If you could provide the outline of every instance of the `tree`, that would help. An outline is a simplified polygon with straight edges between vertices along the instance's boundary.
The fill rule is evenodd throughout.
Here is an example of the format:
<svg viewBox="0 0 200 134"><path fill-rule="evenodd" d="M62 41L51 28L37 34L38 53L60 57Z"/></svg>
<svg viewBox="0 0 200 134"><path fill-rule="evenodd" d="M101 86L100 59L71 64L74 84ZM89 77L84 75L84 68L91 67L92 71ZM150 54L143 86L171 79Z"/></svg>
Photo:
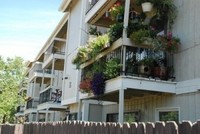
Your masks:
<svg viewBox="0 0 200 134"><path fill-rule="evenodd" d="M6 122L13 123L14 121L14 114L15 114L18 103L18 93L20 82L25 78L23 74L24 74L25 70L25 64L22 58L18 57L12 58L14 59L8 58L6 60L1 57L0 58L0 123L4 123Z"/></svg>

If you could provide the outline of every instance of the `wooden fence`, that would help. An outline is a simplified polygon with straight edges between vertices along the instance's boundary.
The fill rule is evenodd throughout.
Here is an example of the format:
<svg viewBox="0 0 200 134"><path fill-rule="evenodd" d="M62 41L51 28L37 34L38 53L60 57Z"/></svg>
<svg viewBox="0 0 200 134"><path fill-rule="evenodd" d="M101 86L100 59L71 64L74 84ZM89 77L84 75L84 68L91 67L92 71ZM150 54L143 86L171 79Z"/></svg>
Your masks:
<svg viewBox="0 0 200 134"><path fill-rule="evenodd" d="M171 122L163 123L165 122L147 123L132 123L130 124L126 123L122 124L116 123L105 123L87 122L75 121L73 122L63 122L41 123L31 123L27 124L5 125L0 125L0 134L200 134L200 121L196 122L193 125L191 122L187 121L177 125L175 122Z"/></svg>

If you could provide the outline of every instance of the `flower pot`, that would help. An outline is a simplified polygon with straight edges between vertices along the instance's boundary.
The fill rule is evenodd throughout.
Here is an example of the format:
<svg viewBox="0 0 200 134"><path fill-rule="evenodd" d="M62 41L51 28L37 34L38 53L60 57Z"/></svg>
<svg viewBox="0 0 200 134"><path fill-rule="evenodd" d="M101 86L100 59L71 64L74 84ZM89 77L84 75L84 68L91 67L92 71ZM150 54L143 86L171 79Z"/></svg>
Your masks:
<svg viewBox="0 0 200 134"><path fill-rule="evenodd" d="M153 70L154 77L157 77L161 79L166 79L167 74L167 70L166 67L154 67Z"/></svg>
<svg viewBox="0 0 200 134"><path fill-rule="evenodd" d="M142 8L143 12L150 12L151 11L153 6L152 3L148 2L144 2L146 3L142 3Z"/></svg>
<svg viewBox="0 0 200 134"><path fill-rule="evenodd" d="M138 73L144 75L150 75L151 74L151 70L150 66L146 65L141 65L139 66L138 67Z"/></svg>

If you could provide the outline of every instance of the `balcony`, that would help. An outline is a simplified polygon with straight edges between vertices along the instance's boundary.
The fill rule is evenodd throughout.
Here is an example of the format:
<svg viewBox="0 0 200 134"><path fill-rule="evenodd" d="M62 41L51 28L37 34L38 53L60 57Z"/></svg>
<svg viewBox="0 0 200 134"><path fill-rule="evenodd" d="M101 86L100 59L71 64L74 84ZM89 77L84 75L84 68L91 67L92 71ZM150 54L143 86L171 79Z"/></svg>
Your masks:
<svg viewBox="0 0 200 134"><path fill-rule="evenodd" d="M62 93L61 90L57 89L54 91L52 91L52 88L49 88L49 89L41 93L40 94L39 105L37 106L37 110L42 110L46 109L51 110L55 110L57 111L66 109L66 107L62 106L61 105L61 97Z"/></svg>
<svg viewBox="0 0 200 134"><path fill-rule="evenodd" d="M176 7L172 3L168 3L166 12L163 12L165 3L161 0L160 3L153 3L154 5L153 10L144 11L137 1L114 1L114 3L104 4L111 1L103 1L103 0L95 3L88 11L86 15L86 22L93 25L96 29L92 31L88 30L90 34L95 34L97 37L92 42L88 41L87 45L79 48L77 55L73 61L73 62L78 68L82 69L82 75L80 85L80 91L84 93L89 91L96 83L92 84L97 73L99 77L95 79L99 82L100 81L100 76L105 79L105 90L103 87L101 92L109 93L118 91L123 88L124 89L136 91L158 92L171 93L175 93L175 85L176 85L173 66L173 56L178 50L180 43L179 38L174 36L169 31L175 18L174 16ZM109 28L108 33L103 35L99 34L103 28ZM103 81L102 84L104 86Z"/></svg>
<svg viewBox="0 0 200 134"><path fill-rule="evenodd" d="M29 80L28 78L29 82L33 81L33 80L36 76L38 79L37 78L36 83L40 83L39 82L41 83L42 77L45 77L50 78L51 76L51 70L49 69L44 69L43 71L42 66L42 64L40 63L41 64L37 64L32 67L29 71ZM44 71L44 75L43 73Z"/></svg>
<svg viewBox="0 0 200 134"><path fill-rule="evenodd" d="M46 51L44 57L44 61L42 67L42 68L46 68L51 69L54 63L54 69L57 70L63 70L64 68L65 51L65 44L66 40L61 38L54 38L54 39L47 50Z"/></svg>
<svg viewBox="0 0 200 134"><path fill-rule="evenodd" d="M41 93L40 94L39 104L46 103L47 102L60 103L61 101L61 96L62 94L61 90L57 89L54 91L52 91L52 88L49 88L49 89Z"/></svg>

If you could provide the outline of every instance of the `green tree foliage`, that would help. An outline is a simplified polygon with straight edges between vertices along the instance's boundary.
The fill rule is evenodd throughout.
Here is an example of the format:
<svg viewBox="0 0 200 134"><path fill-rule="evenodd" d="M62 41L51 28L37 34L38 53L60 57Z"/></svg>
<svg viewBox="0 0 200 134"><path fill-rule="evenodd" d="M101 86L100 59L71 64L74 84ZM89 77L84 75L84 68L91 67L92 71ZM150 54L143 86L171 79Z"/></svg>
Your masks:
<svg viewBox="0 0 200 134"><path fill-rule="evenodd" d="M1 57L0 58L0 123L3 123L7 122L12 123L14 120L14 115L16 111L16 108L18 104L18 94L20 82L24 79L24 76L23 76L25 69L25 65L23 59L19 57L16 57L12 59L11 58L7 58L6 60Z"/></svg>

